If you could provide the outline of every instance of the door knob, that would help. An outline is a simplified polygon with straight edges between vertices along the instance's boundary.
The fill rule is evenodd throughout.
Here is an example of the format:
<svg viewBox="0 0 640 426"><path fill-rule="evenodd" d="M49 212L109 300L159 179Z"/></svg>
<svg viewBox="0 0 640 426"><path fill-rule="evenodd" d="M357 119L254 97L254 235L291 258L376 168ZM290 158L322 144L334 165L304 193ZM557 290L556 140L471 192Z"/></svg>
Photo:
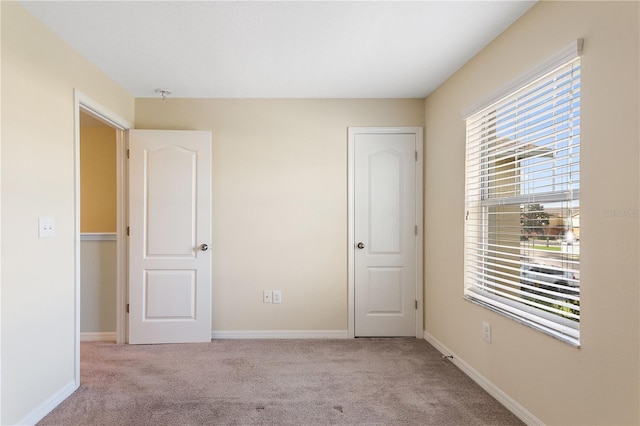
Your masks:
<svg viewBox="0 0 640 426"><path fill-rule="evenodd" d="M203 251L207 251L209 247L208 246L207 244L201 244L199 247L200 250Z"/></svg>
<svg viewBox="0 0 640 426"><path fill-rule="evenodd" d="M364 243L360 242L357 244L357 248L359 249L363 249L365 247Z"/></svg>

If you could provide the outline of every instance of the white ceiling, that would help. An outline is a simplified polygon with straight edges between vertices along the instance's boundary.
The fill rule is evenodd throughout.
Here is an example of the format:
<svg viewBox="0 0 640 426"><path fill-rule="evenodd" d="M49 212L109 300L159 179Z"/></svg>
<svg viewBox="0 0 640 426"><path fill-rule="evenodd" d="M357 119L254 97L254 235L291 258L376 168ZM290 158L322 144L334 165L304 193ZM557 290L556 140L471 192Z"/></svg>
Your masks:
<svg viewBox="0 0 640 426"><path fill-rule="evenodd" d="M304 2L184 1L22 1L23 6L135 97L156 97L155 88L169 89L174 97L226 98L424 98L531 7L536 1L454 1L370 2L310 1Z"/></svg>

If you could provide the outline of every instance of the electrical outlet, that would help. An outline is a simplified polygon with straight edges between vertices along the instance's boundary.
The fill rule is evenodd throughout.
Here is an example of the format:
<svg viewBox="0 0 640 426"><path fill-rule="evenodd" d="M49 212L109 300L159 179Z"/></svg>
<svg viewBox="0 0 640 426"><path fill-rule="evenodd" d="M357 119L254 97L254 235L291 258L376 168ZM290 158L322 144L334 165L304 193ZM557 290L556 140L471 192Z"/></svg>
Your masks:
<svg viewBox="0 0 640 426"><path fill-rule="evenodd" d="M263 303L272 303L272 291L270 290L265 290L263 293Z"/></svg>
<svg viewBox="0 0 640 426"><path fill-rule="evenodd" d="M273 303L276 304L282 303L282 297L281 290L273 290Z"/></svg>
<svg viewBox="0 0 640 426"><path fill-rule="evenodd" d="M55 236L55 223L54 218L50 217L39 217L39 238L46 238Z"/></svg>
<svg viewBox="0 0 640 426"><path fill-rule="evenodd" d="M482 325L483 338L486 342L491 343L492 339L491 334L491 326L488 322L483 322Z"/></svg>

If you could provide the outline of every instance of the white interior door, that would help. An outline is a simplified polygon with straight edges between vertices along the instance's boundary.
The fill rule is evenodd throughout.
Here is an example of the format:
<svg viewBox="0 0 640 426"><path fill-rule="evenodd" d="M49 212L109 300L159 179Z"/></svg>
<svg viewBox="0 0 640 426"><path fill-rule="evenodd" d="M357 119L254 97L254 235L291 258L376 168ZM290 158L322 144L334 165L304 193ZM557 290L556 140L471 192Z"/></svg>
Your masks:
<svg viewBox="0 0 640 426"><path fill-rule="evenodd" d="M211 233L211 133L202 131L129 130L129 206L130 210L129 263L129 344L196 342L211 341L211 252L209 248Z"/></svg>
<svg viewBox="0 0 640 426"><path fill-rule="evenodd" d="M422 145L421 134L412 127L411 131L384 129L356 129L351 134L353 149L353 249L354 271L355 337L374 336L417 336L418 284L418 211L417 180L418 143Z"/></svg>

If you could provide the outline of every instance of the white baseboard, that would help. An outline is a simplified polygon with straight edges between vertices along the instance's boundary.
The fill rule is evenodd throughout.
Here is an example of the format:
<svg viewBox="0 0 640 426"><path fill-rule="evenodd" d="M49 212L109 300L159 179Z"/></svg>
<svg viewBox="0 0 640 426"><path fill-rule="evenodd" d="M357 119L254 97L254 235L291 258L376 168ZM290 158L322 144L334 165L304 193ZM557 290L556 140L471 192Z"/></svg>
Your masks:
<svg viewBox="0 0 640 426"><path fill-rule="evenodd" d="M41 404L33 411L16 423L18 425L26 425L31 426L36 424L67 398L78 388L74 380L66 385L53 395Z"/></svg>
<svg viewBox="0 0 640 426"><path fill-rule="evenodd" d="M211 331L211 339L344 339L348 338L348 330L272 330L264 331L259 330L255 331Z"/></svg>
<svg viewBox="0 0 640 426"><path fill-rule="evenodd" d="M80 338L81 342L99 341L103 341L116 342L117 338L116 331L112 332L84 332L80 333Z"/></svg>
<svg viewBox="0 0 640 426"><path fill-rule="evenodd" d="M460 358L434 337L424 330L424 339L444 355L453 357L450 361L491 395L527 425L534 426L545 424L541 421L516 401L468 364Z"/></svg>

